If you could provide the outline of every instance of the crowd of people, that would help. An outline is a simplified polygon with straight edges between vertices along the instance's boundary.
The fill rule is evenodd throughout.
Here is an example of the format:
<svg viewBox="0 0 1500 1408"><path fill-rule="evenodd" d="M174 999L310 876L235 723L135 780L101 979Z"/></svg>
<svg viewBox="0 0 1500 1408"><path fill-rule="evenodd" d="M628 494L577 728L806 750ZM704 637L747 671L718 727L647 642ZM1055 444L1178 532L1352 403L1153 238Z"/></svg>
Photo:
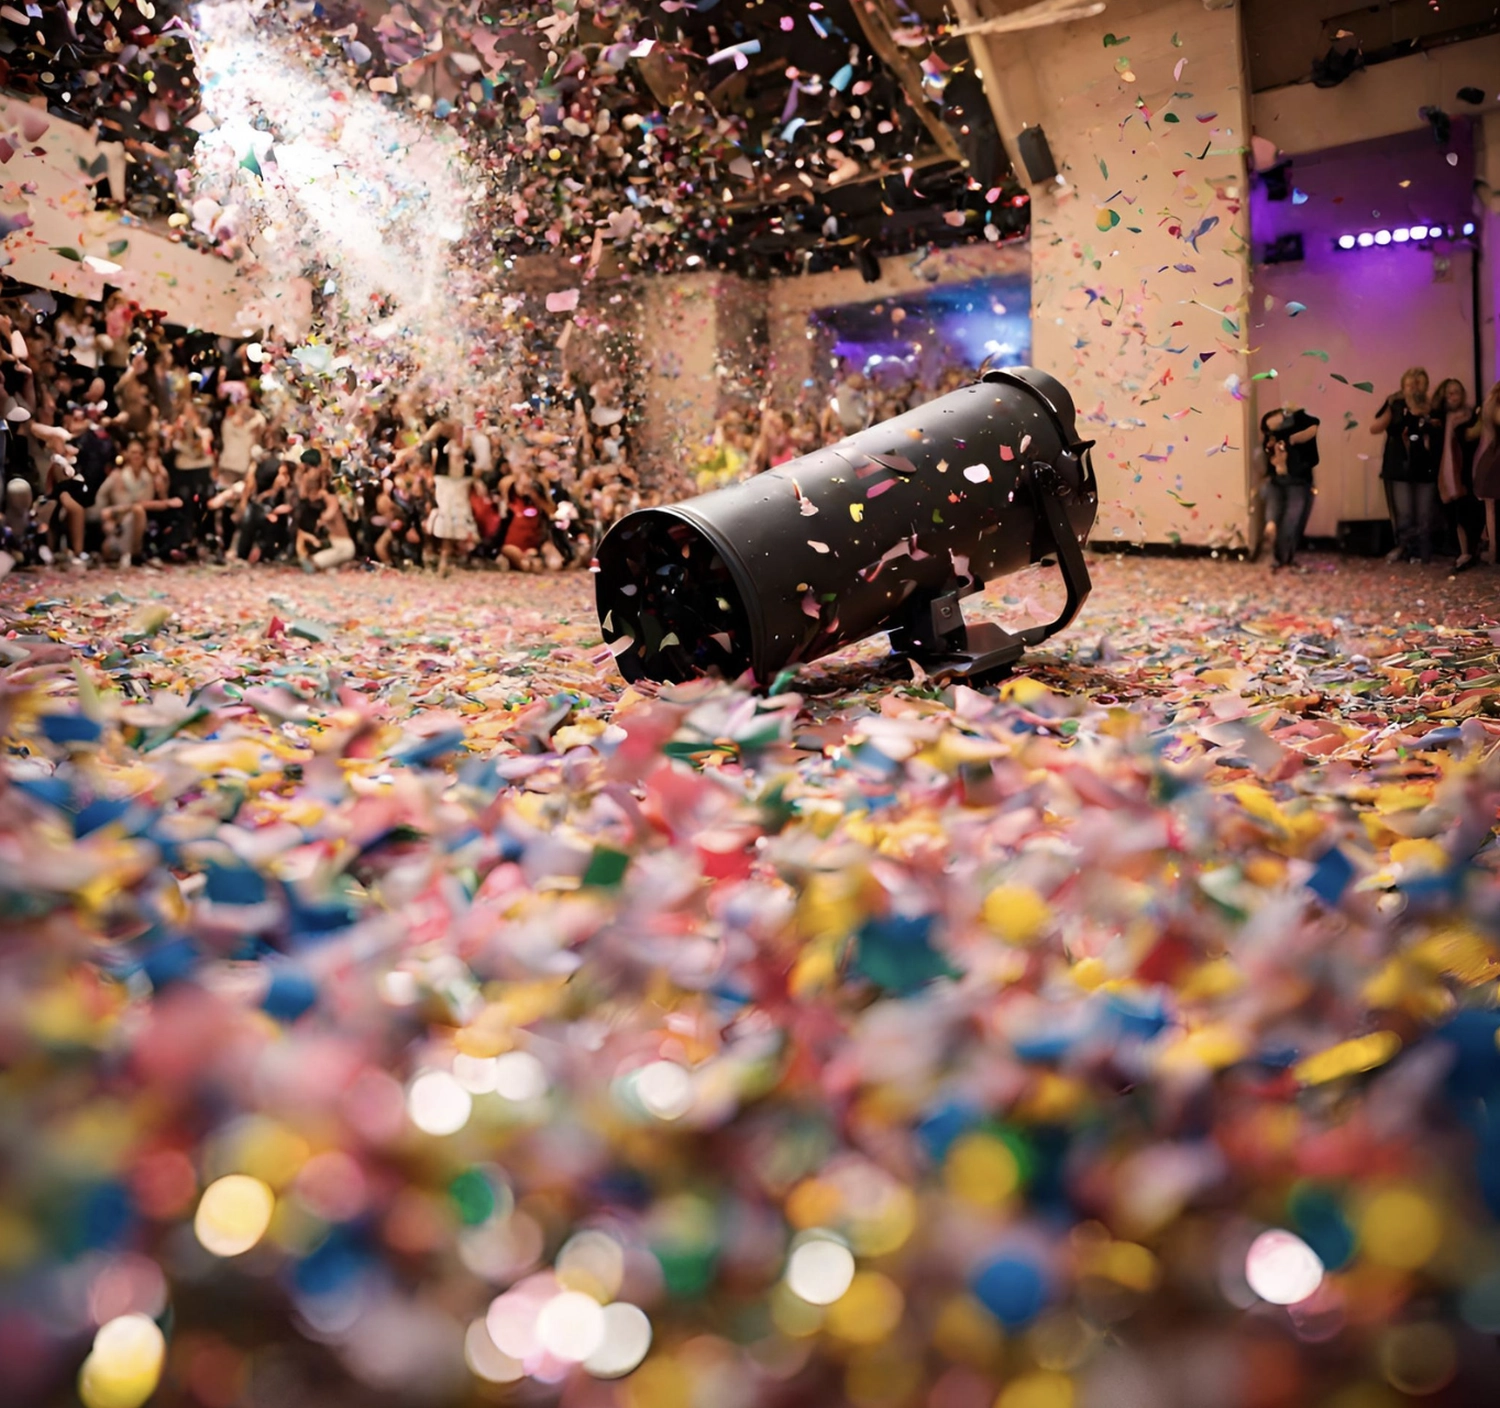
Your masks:
<svg viewBox="0 0 1500 1408"><path fill-rule="evenodd" d="M1387 397L1369 427L1371 434L1385 437L1381 472L1397 540L1387 559L1429 562L1445 531L1457 542L1456 570L1465 570L1481 557L1492 566L1497 562L1496 503L1500 496L1500 382L1493 386L1481 404L1474 405L1462 380L1448 377L1432 390L1426 369L1414 366L1403 374L1400 390Z"/></svg>
<svg viewBox="0 0 1500 1408"><path fill-rule="evenodd" d="M443 570L470 562L523 571L553 571L588 561L597 536L624 512L692 491L687 477L657 465L648 485L629 450L630 414L619 382L602 380L585 387L543 374L528 393L495 408L433 403L416 391L378 388L363 397L336 435L317 431L308 400L270 370L276 359L270 348L171 330L119 292L101 306L78 301L59 309L25 296L0 303L0 347L5 391L0 432L5 504L0 574L30 563L134 565L195 560L244 565L274 561L300 563L306 571L331 570L353 562Z"/></svg>
<svg viewBox="0 0 1500 1408"><path fill-rule="evenodd" d="M1437 555L1452 556L1454 572L1466 571L1480 561L1497 564L1496 504L1500 497L1500 382L1493 386L1480 404L1474 405L1462 380L1448 377L1432 391L1427 370L1415 366L1404 373L1400 390L1387 397L1367 429L1384 440L1380 474L1395 542L1385 560L1430 563ZM1319 420L1303 408L1289 403L1265 413L1261 419L1262 447L1268 470L1265 491L1267 525L1273 544L1273 570L1291 567L1311 510Z"/></svg>
<svg viewBox="0 0 1500 1408"><path fill-rule="evenodd" d="M335 435L317 432L295 387L275 375L269 348L169 329L118 291L102 305L23 296L0 302L0 343L5 393L0 435L6 490L0 574L30 563L131 566L192 560L243 566L280 561L323 572L350 564L449 571L462 565L545 573L588 564L599 536L624 513L720 486L785 462L950 390L965 378L956 368L930 386L913 379L875 383L853 367L842 367L831 390L809 391L795 407L729 405L705 439L676 457L643 458L636 443L636 414L621 378L581 383L567 373L540 372L492 406L430 404L410 389L365 395Z"/></svg>

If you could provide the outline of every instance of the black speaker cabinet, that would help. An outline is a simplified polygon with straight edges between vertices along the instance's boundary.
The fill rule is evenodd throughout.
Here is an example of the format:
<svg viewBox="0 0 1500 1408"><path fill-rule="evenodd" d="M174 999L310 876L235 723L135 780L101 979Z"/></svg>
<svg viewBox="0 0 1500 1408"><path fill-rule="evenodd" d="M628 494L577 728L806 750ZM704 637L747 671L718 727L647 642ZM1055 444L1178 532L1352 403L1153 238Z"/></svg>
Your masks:
<svg viewBox="0 0 1500 1408"><path fill-rule="evenodd" d="M1051 181L1058 175L1058 169L1043 129L1039 126L1023 128L1015 139L1030 183L1036 185Z"/></svg>

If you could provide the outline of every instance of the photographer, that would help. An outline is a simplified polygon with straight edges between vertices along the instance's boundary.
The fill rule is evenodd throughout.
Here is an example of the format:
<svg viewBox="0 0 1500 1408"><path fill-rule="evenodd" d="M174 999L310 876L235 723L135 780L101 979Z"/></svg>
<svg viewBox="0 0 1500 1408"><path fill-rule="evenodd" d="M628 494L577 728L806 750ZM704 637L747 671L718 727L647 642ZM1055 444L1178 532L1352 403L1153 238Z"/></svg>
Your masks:
<svg viewBox="0 0 1500 1408"><path fill-rule="evenodd" d="M1319 461L1316 438L1320 422L1303 409L1288 404L1263 416L1260 424L1264 450L1271 473L1265 485L1267 522L1274 535L1272 571L1293 566L1296 551L1311 510L1313 495L1313 472Z"/></svg>

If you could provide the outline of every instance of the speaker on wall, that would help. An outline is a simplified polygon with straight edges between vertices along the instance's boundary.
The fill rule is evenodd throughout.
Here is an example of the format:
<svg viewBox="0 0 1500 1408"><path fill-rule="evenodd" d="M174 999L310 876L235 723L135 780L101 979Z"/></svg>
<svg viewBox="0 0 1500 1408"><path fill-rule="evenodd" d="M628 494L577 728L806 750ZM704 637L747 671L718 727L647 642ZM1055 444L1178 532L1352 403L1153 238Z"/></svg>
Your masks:
<svg viewBox="0 0 1500 1408"><path fill-rule="evenodd" d="M1039 126L1025 127L1017 134L1016 143L1030 184L1036 185L1053 180L1059 173L1043 129Z"/></svg>
<svg viewBox="0 0 1500 1408"><path fill-rule="evenodd" d="M1302 262L1305 258L1303 239L1301 233L1288 233L1265 245L1263 252L1262 263L1267 265Z"/></svg>

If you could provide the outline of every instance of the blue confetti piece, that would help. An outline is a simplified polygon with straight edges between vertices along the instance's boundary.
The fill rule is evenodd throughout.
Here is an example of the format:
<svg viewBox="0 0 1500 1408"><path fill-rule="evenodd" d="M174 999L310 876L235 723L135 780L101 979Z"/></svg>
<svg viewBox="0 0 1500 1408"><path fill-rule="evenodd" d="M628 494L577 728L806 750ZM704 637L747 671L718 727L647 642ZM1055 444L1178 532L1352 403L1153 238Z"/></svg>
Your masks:
<svg viewBox="0 0 1500 1408"><path fill-rule="evenodd" d="M392 761L408 766L421 766L435 761L464 747L465 735L462 729L454 728L440 731L426 738L414 741L397 750L392 756Z"/></svg>
<svg viewBox="0 0 1500 1408"><path fill-rule="evenodd" d="M1002 1324L1011 1329L1021 1328L1033 1321L1045 1306L1047 1299L1046 1284L1040 1268L1031 1262L1014 1256L1007 1255L995 1258L982 1266L973 1279L972 1288L974 1295Z"/></svg>
<svg viewBox="0 0 1500 1408"><path fill-rule="evenodd" d="M1335 846L1323 854L1307 882L1307 888L1327 905L1334 906L1340 901L1355 873L1354 865L1339 847Z"/></svg>
<svg viewBox="0 0 1500 1408"><path fill-rule="evenodd" d="M1496 1044L1500 1031L1500 1013L1476 1009L1466 1009L1459 1012L1433 1035L1432 1039L1450 1046L1455 1056L1446 1078L1446 1087L1451 1097L1462 1102L1488 1100L1500 1093L1500 1047Z"/></svg>
<svg viewBox="0 0 1500 1408"><path fill-rule="evenodd" d="M902 995L913 994L935 979L960 976L944 957L930 946L932 915L888 916L868 920L859 932L853 971L889 991Z"/></svg>
<svg viewBox="0 0 1500 1408"><path fill-rule="evenodd" d="M980 1123L981 1111L977 1106L967 1101L955 1100L944 1103L923 1117L915 1129L931 1161L938 1163L945 1159L953 1143Z"/></svg>
<svg viewBox="0 0 1500 1408"><path fill-rule="evenodd" d="M74 796L72 788L66 781L54 776L50 777L16 779L11 784L15 789L50 807L62 810L71 810L74 806Z"/></svg>
<svg viewBox="0 0 1500 1408"><path fill-rule="evenodd" d="M267 888L264 878L249 866L230 866L211 862L206 869L205 897L212 903L233 906L249 906L263 904L267 898Z"/></svg>
<svg viewBox="0 0 1500 1408"><path fill-rule="evenodd" d="M87 804L75 815L73 827L75 837L83 837L122 818L132 811L133 803L128 799L99 798Z"/></svg>
<svg viewBox="0 0 1500 1408"><path fill-rule="evenodd" d="M1309 198L1308 194L1298 189L1294 188L1291 199L1293 204L1299 206L1305 204Z"/></svg>
<svg viewBox="0 0 1500 1408"><path fill-rule="evenodd" d="M157 991L185 979L193 972L199 962L199 952L189 939L177 935L160 942L146 954L140 965L141 970Z"/></svg>
<svg viewBox="0 0 1500 1408"><path fill-rule="evenodd" d="M805 125L806 120L799 116L789 121L783 129L781 135L782 141L791 141L799 130Z"/></svg>
<svg viewBox="0 0 1500 1408"><path fill-rule="evenodd" d="M79 713L64 713L40 716L40 727L47 740L55 744L76 743L91 743L97 741L102 732L101 724Z"/></svg>
<svg viewBox="0 0 1500 1408"><path fill-rule="evenodd" d="M834 74L829 84L835 91L842 92L846 90L852 81L854 72L852 65L846 64Z"/></svg>
<svg viewBox="0 0 1500 1408"><path fill-rule="evenodd" d="M262 1009L275 1019L288 1023L293 1022L316 1005L318 997L317 986L307 973L290 965L278 965L273 974L270 985L261 1003Z"/></svg>

